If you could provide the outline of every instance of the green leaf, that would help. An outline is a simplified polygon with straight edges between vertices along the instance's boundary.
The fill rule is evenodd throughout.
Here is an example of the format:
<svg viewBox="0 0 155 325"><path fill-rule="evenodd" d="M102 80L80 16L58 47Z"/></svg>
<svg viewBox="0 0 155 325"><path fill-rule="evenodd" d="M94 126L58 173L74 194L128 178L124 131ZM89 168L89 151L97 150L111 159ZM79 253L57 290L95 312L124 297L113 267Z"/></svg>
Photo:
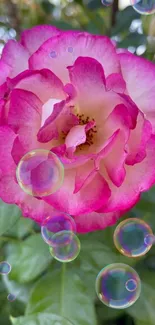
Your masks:
<svg viewBox="0 0 155 325"><path fill-rule="evenodd" d="M12 228L21 216L21 213L19 208L15 205L13 205L7 204L2 201L0 201L0 236L4 234L8 230Z"/></svg>
<svg viewBox="0 0 155 325"><path fill-rule="evenodd" d="M25 240L23 242L8 244L6 249L7 255L7 261L11 264L12 268L12 272L10 274L10 279L16 281L20 283L24 283L29 282L33 280L45 270L52 259L51 255L50 255L48 247L44 242L40 234L36 234L29 237Z"/></svg>
<svg viewBox="0 0 155 325"><path fill-rule="evenodd" d="M2 279L6 289L8 292L9 293L13 293L16 297L16 299L20 301L25 304L26 304L30 295L30 290L32 289L32 285L30 284L20 284L17 282L12 280L12 281L10 280L8 276L4 276Z"/></svg>
<svg viewBox="0 0 155 325"><path fill-rule="evenodd" d="M103 9L103 6L101 2L101 0L91 0L87 2L87 5L89 9L94 10L98 9L102 7Z"/></svg>
<svg viewBox="0 0 155 325"><path fill-rule="evenodd" d="M59 324L64 325L68 325L72 324L68 320L63 318L60 316L54 314L48 313L38 313L38 314L16 318L11 317L12 324L15 325L57 325Z"/></svg>
<svg viewBox="0 0 155 325"><path fill-rule="evenodd" d="M7 233L7 235L10 235L15 237L22 238L26 235L31 232L33 225L33 220L27 218L21 217L17 222Z"/></svg>
<svg viewBox="0 0 155 325"><path fill-rule="evenodd" d="M85 284L81 280L78 275L71 271L64 272L65 265L63 263L63 271L59 270L52 272L47 275L37 283L32 291L31 296L26 309L26 314L32 314L46 311L55 313L60 315L69 319L76 325L95 325L96 321L95 317L94 306L92 301L87 292Z"/></svg>
<svg viewBox="0 0 155 325"><path fill-rule="evenodd" d="M140 14L137 13L132 7L133 6L128 6L128 7L121 11L118 11L117 14L116 19L116 23L112 30L112 35L117 35L117 34L125 31L125 30L127 31L131 24L131 23L134 19L138 19L140 18Z"/></svg>
<svg viewBox="0 0 155 325"><path fill-rule="evenodd" d="M141 322L145 322L149 325L154 325L155 315L155 289L152 287L143 282L142 283L142 291L140 297L135 304L131 307L127 309L127 312L135 318L136 320Z"/></svg>
<svg viewBox="0 0 155 325"><path fill-rule="evenodd" d="M126 36L125 37L122 41L118 44L120 48L128 48L129 46L138 47L140 45L142 45L146 43L146 36L142 34L136 33L138 32L134 32L132 33L131 33Z"/></svg>

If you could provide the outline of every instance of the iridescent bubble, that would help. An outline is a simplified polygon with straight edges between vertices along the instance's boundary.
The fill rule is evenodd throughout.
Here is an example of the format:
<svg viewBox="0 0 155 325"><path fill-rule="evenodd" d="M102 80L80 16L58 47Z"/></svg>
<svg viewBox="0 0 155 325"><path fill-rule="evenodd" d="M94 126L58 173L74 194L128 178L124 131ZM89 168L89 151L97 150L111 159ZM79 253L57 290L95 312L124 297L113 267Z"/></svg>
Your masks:
<svg viewBox="0 0 155 325"><path fill-rule="evenodd" d="M118 225L115 230L114 235L114 243L119 252L126 256L131 257L138 257L144 255L149 251L152 246L152 243L148 240L146 244L146 239L148 235L153 236L152 230L148 224L142 220L137 218L131 218L125 220L118 224Z"/></svg>
<svg viewBox="0 0 155 325"><path fill-rule="evenodd" d="M9 293L7 297L7 299L11 302L15 301L16 297L14 294L10 293Z"/></svg>
<svg viewBox="0 0 155 325"><path fill-rule="evenodd" d="M49 247L51 255L57 260L61 262L70 262L74 260L78 255L80 251L80 242L78 238L74 233L66 231L63 231L56 233L53 235L53 239L55 243L54 247ZM69 237L69 241L68 239Z"/></svg>
<svg viewBox="0 0 155 325"><path fill-rule="evenodd" d="M64 168L61 162L57 156L50 151L42 149L36 149L31 151L24 155L17 166L16 175L18 183L22 189L24 191L30 195L34 196L39 197L47 196L57 191L61 186L63 182L64 176Z"/></svg>
<svg viewBox="0 0 155 325"><path fill-rule="evenodd" d="M155 13L155 0L130 0L132 7L133 5L134 10L135 10L139 13L145 15L149 15Z"/></svg>
<svg viewBox="0 0 155 325"><path fill-rule="evenodd" d="M111 6L113 4L114 0L101 0L101 3L105 6Z"/></svg>
<svg viewBox="0 0 155 325"><path fill-rule="evenodd" d="M144 243L148 246L153 245L155 242L155 236L152 234L153 235L149 234L147 235L146 235L144 239Z"/></svg>
<svg viewBox="0 0 155 325"><path fill-rule="evenodd" d="M133 279L129 279L126 283L126 289L131 292L135 291L137 288L137 282Z"/></svg>
<svg viewBox="0 0 155 325"><path fill-rule="evenodd" d="M41 234L43 239L49 246L53 246L57 245L57 238L55 241L55 237L53 237L54 234L60 232L64 231L68 231L68 239L66 243L67 244L70 237L70 233L74 232L75 234L76 230L76 225L74 219L69 215L63 212L56 214L54 213L44 220L41 227ZM62 241L64 245L64 239L62 235ZM60 237L59 239L59 246L60 244Z"/></svg>
<svg viewBox="0 0 155 325"><path fill-rule="evenodd" d="M136 271L128 265L119 263L115 263L107 266L101 270L97 277L96 282L96 292L101 302L108 306L112 308L119 309L123 309L128 307L134 304L140 295L141 289L141 282L139 277ZM125 284L132 280L136 285L135 290L128 290Z"/></svg>
<svg viewBox="0 0 155 325"><path fill-rule="evenodd" d="M3 261L1 262L0 263L0 274L5 275L5 274L9 274L11 271L11 266L7 261Z"/></svg>

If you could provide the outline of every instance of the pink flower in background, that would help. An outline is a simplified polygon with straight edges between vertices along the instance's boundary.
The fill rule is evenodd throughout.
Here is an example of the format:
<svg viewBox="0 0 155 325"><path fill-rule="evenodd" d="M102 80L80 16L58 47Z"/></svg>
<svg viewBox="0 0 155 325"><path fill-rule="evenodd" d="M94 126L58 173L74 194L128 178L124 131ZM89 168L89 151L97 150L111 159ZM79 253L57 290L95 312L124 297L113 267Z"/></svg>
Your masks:
<svg viewBox="0 0 155 325"><path fill-rule="evenodd" d="M54 210L66 212L74 216L78 232L86 232L104 228L115 223L119 217L139 200L141 192L148 190L155 183L155 65L148 61L128 53L119 54L109 38L85 33L68 31L64 32L50 26L39 26L23 32L19 42L11 40L5 45L0 63L0 197L4 202L17 204L22 210L24 216L31 218L40 223ZM29 151L38 148L49 149L58 155L65 167L65 176L63 185L58 191L51 195L38 199L23 192L16 181L16 168L21 157Z"/></svg>

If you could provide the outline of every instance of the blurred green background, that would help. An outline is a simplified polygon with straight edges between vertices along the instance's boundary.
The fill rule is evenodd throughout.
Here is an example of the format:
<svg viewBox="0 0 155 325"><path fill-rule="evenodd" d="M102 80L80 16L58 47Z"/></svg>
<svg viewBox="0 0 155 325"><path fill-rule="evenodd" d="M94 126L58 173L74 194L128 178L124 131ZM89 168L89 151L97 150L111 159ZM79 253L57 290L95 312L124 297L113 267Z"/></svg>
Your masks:
<svg viewBox="0 0 155 325"><path fill-rule="evenodd" d="M117 252L113 243L113 233L115 226L102 231L80 236L82 250L78 258L73 262L68 264L64 274L62 270L62 265L51 258L47 245L42 240L39 227L30 220L22 218L19 208L0 202L0 261L6 260L12 265L12 270L9 276L0 276L0 325L53 325L54 314L62 315L70 319L76 325L155 325L155 246L145 257L136 259L124 257ZM114 40L119 48L126 48L130 51L153 61L155 52L155 15L141 16L132 8L126 0L116 1L109 7L104 7L99 0L1 0L0 5L0 54L8 39L18 39L22 30L41 24L50 24L66 30L71 29L86 31L96 34L106 34ZM138 272L142 281L142 293L138 301L131 307L125 310L116 310L106 307L100 303L95 294L95 279L99 271L106 265L114 262L122 262L133 266ZM155 232L155 190L153 189L143 195L139 204L129 213L127 217L139 217L148 222ZM7 300L8 293L16 294L16 299L13 303ZM63 325L60 318L56 325Z"/></svg>

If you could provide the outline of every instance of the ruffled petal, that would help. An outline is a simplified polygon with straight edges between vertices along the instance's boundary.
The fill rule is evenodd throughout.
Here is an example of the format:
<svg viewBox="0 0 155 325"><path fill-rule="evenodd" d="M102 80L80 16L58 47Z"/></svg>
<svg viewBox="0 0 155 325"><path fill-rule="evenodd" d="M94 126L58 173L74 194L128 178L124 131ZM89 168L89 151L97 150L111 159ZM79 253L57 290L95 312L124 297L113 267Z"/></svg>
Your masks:
<svg viewBox="0 0 155 325"><path fill-rule="evenodd" d="M30 69L38 69L47 68L54 72L62 80L68 82L69 80L68 73L65 67L73 65L74 61L80 56L89 57L93 58L100 62L104 68L105 74L106 76L112 73L119 72L120 70L118 56L117 56L115 48L109 38L101 36L91 35L87 33L82 33L74 32L68 31L70 32L62 32L57 36L53 37L44 43L39 49L39 50L32 55L29 61L29 65Z"/></svg>
<svg viewBox="0 0 155 325"><path fill-rule="evenodd" d="M21 44L27 49L30 54L30 55L37 51L40 46L47 40L53 36L57 35L59 32L59 31L56 27L48 25L42 25L40 26L36 26L30 29L28 29L22 32L21 37Z"/></svg>
<svg viewBox="0 0 155 325"><path fill-rule="evenodd" d="M11 70L10 66L7 64L1 59L0 60L0 87L4 82L5 84L6 79L9 75Z"/></svg>
<svg viewBox="0 0 155 325"><path fill-rule="evenodd" d="M126 85L125 81L122 76L121 74L117 73L113 73L109 75L106 79L106 89L109 90L113 90L115 92L120 93L124 93L126 89Z"/></svg>
<svg viewBox="0 0 155 325"><path fill-rule="evenodd" d="M45 218L47 218L54 209L44 201L31 196L26 194L25 192L21 190L19 186L16 182L14 178L10 176L4 176L0 181L0 196L3 201L9 204L15 204L19 206L19 207L22 211L23 216L30 218L34 220L39 223L42 223Z"/></svg>
<svg viewBox="0 0 155 325"><path fill-rule="evenodd" d="M25 90L30 91L38 97L43 103L47 102L50 98L59 99L63 99L66 97L65 93L63 89L63 84L60 79L49 70L48 69L44 69L40 71L35 71L27 70L23 72L16 77L12 79L8 79L7 83L10 88L10 89L15 88L21 89Z"/></svg>
<svg viewBox="0 0 155 325"><path fill-rule="evenodd" d="M46 119L44 124L40 129L37 136L38 136L38 141L45 143L53 139L58 139L59 135L63 138L68 131L69 131L71 127L77 124L78 124L78 118L71 112L70 108L66 106L66 101L61 101L61 102L54 105L51 115Z"/></svg>
<svg viewBox="0 0 155 325"><path fill-rule="evenodd" d="M20 44L14 40L9 40L5 46L2 53L2 60L5 64L9 66L10 70L9 76L12 78L14 77L23 71L27 69L28 69L28 64L29 54L27 50Z"/></svg>
<svg viewBox="0 0 155 325"><path fill-rule="evenodd" d="M17 89L16 89L12 91L10 98L10 107L8 117L8 123L17 133L20 128L26 127L25 126L34 128L32 129L34 130L38 130L40 126L41 122L41 118L42 102L32 93L28 91Z"/></svg>
<svg viewBox="0 0 155 325"><path fill-rule="evenodd" d="M107 201L110 196L110 191L107 183L103 177L97 172L90 183L85 186L77 193L73 195L75 184L76 169L72 169L66 170L65 168L65 177L64 182L62 186L56 193L46 197L43 197L45 201L50 204L56 209L63 211L72 215L76 215L93 211L98 209L103 203Z"/></svg>
<svg viewBox="0 0 155 325"><path fill-rule="evenodd" d="M93 211L95 212L93 212L86 214L79 215L74 217L76 224L78 234L79 233L86 233L92 231L101 230L109 226L111 226L115 224L119 218L120 216L120 212L104 213L100 213Z"/></svg>
<svg viewBox="0 0 155 325"><path fill-rule="evenodd" d="M125 78L127 90L129 95L138 106L141 111L145 114L147 119L152 123L154 131L155 129L155 112L154 108L155 98L155 67L154 63L142 58L136 56L132 54L119 54L120 61L121 65L121 69L124 80Z"/></svg>
<svg viewBox="0 0 155 325"><path fill-rule="evenodd" d="M142 161L146 156L146 147L147 143L151 136L152 131L152 127L150 122L144 118L143 114L140 112L139 111L136 128L130 132L130 135L127 146L128 146L128 154L126 160L126 164L129 165L133 165Z"/></svg>
<svg viewBox="0 0 155 325"><path fill-rule="evenodd" d="M124 181L120 187L118 188L111 183L110 178L109 181L105 173L105 169L103 164L99 172L103 172L104 178L105 176L107 180L112 193L107 205L102 207L98 212L108 212L126 210L131 209L136 203L139 200L141 192L146 191L155 183L155 167L154 169L155 161L155 137L153 134L150 139L147 143L146 150L146 158L141 162L132 166L126 166L126 176Z"/></svg>
<svg viewBox="0 0 155 325"><path fill-rule="evenodd" d="M14 174L15 168L15 164L13 160L11 155L11 151L13 146L13 143L17 135L7 126L0 126L0 166L0 177L6 175L10 175Z"/></svg>

